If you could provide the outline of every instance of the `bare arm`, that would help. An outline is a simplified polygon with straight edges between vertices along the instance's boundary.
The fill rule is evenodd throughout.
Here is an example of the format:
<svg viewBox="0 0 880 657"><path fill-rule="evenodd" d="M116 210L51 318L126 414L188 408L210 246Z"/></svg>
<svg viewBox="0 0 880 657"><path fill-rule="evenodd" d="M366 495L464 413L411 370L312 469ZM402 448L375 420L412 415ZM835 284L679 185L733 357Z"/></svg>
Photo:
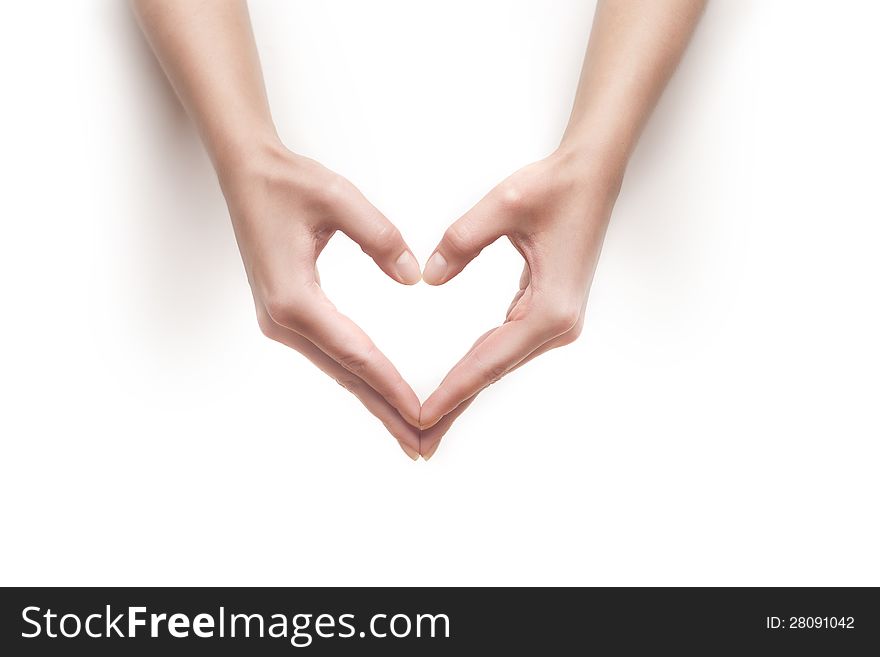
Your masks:
<svg viewBox="0 0 880 657"><path fill-rule="evenodd" d="M623 167L636 144L638 136L677 65L706 4L706 0L601 0L598 4L571 117L563 138L562 148L582 152L598 152Z"/></svg>
<svg viewBox="0 0 880 657"><path fill-rule="evenodd" d="M197 125L210 155L221 173L232 169L255 150L254 144L272 145L278 141L267 98L260 64L246 3L236 0L135 0L134 6L142 28L177 94Z"/></svg>
<svg viewBox="0 0 880 657"><path fill-rule="evenodd" d="M524 257L525 265L518 289L502 325L485 333L423 404L420 418L422 455L429 459L451 424L481 390L514 369L550 349L572 343L582 330L587 297L607 226L629 157L644 125L681 56L705 4L704 0L599 0L571 119L558 149L548 157L514 173L449 228L425 268L423 279L430 284L443 284L456 275L489 244L506 235Z"/></svg>

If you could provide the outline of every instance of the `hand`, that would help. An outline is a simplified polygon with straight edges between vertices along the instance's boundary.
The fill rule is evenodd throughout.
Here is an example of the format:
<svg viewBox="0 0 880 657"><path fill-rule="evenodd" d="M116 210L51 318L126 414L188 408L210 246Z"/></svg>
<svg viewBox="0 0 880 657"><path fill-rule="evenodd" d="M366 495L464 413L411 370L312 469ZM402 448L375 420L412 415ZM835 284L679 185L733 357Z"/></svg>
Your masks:
<svg viewBox="0 0 880 657"><path fill-rule="evenodd" d="M455 365L434 393L421 405L421 455L430 459L454 419L470 404L479 392L509 372L546 351L573 342L581 332L588 293L610 215L622 179L622 166L613 166L606 160L559 150L554 154L511 175L450 227L426 265L423 278L428 284L441 285L455 276L486 247L504 234L523 256L526 265L504 323L481 336L467 354Z"/></svg>
<svg viewBox="0 0 880 657"><path fill-rule="evenodd" d="M420 278L420 267L397 229L347 180L309 159L297 155L274 143L219 174L256 306L258 322L265 335L296 350L354 394L370 412L382 421L410 458L418 459L420 401L392 364L356 324L336 310L321 288L315 260L338 229L360 245L387 275L400 283L415 284Z"/></svg>

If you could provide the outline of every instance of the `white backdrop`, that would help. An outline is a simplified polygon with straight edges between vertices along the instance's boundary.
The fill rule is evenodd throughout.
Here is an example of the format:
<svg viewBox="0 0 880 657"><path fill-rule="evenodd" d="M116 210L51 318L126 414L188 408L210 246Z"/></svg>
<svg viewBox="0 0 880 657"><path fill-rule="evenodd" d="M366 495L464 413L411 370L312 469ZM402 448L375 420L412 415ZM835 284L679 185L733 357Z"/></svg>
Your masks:
<svg viewBox="0 0 880 657"><path fill-rule="evenodd" d="M222 199L198 140L141 38L125 2L7 2L1 27L3 232L0 396L0 584L607 584L880 584L878 525L878 306L880 206L877 195L879 8L867 2L713 1L631 164L599 267L583 336L574 346L546 355L492 388L457 422L430 464L410 462L358 402L298 355L261 337ZM580 1L263 1L251 7L275 117L287 144L347 176L399 226L423 263L446 226L512 170L548 153L558 142L572 99L594 4ZM424 398L479 333L501 321L521 265L515 250L499 242L447 287L402 287L390 281L351 243L338 236L320 260L323 283L340 308L364 326Z"/></svg>

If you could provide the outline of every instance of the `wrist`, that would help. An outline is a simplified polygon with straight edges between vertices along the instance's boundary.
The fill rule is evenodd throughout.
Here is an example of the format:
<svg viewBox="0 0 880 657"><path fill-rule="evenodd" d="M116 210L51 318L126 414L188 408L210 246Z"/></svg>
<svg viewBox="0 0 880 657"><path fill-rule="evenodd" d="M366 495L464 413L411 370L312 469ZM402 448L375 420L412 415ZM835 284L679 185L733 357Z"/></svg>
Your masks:
<svg viewBox="0 0 880 657"><path fill-rule="evenodd" d="M210 143L208 150L221 184L224 188L228 185L234 184L239 178L252 176L256 171L263 169L291 154L281 141L277 134L271 130L239 136L234 139L225 138L217 141L217 146Z"/></svg>
<svg viewBox="0 0 880 657"><path fill-rule="evenodd" d="M212 151L212 158L221 187L226 195L240 189L260 178L266 178L297 156L288 149L276 135L261 135L248 140L244 143L234 144L228 143L221 151Z"/></svg>
<svg viewBox="0 0 880 657"><path fill-rule="evenodd" d="M614 200L620 189L628 160L626 153L612 144L604 144L591 140L579 140L564 138L561 144L550 156L569 177L582 182L593 190L604 190L606 196Z"/></svg>

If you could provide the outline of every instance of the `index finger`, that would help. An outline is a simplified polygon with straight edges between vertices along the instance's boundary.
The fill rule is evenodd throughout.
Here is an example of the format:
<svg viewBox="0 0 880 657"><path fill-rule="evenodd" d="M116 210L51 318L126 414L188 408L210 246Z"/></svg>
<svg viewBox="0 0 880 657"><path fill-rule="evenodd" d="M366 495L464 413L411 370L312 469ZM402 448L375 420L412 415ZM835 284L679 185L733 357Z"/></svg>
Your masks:
<svg viewBox="0 0 880 657"><path fill-rule="evenodd" d="M267 336L299 352L319 368L356 396L371 413L381 421L392 435L403 446L407 446L404 450L411 459L420 447L420 433L418 429L404 420L397 410L390 405L384 398L360 379L349 372L302 335L284 327L274 324L269 328L264 330Z"/></svg>
<svg viewBox="0 0 880 657"><path fill-rule="evenodd" d="M444 416L487 386L495 382L546 342L558 335L555 327L532 316L508 322L493 331L448 373L446 378L422 406L419 426L424 430L434 425Z"/></svg>
<svg viewBox="0 0 880 657"><path fill-rule="evenodd" d="M288 319L280 318L283 324L309 340L322 351L350 372L356 375L377 392L413 426L418 426L420 407L418 397L390 361L359 326L337 310L321 290L317 287L313 297L302 304L295 316Z"/></svg>

